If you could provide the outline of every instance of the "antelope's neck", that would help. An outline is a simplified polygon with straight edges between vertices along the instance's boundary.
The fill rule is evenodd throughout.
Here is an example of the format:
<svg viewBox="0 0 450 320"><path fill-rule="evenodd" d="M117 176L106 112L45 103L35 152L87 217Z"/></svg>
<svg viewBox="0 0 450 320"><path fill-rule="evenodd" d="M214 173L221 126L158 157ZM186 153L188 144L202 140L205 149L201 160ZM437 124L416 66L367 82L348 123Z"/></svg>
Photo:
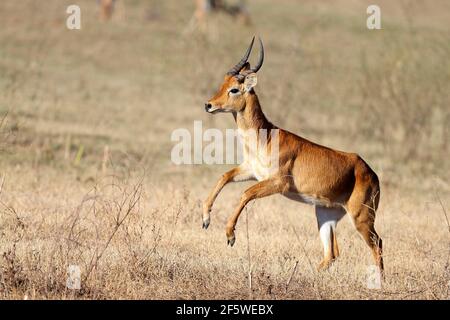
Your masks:
<svg viewBox="0 0 450 320"><path fill-rule="evenodd" d="M267 130L274 128L273 124L268 121L263 112L260 105L259 100L256 94L253 92L248 94L246 98L246 105L244 109L236 114L235 119L238 127L241 131L254 130L266 129Z"/></svg>

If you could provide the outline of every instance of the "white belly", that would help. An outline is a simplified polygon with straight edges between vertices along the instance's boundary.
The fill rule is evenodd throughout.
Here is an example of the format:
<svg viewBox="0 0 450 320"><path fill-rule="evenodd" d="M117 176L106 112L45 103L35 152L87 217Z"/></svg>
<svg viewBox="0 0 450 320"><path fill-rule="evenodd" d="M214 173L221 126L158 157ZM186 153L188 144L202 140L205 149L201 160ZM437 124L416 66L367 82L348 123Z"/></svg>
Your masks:
<svg viewBox="0 0 450 320"><path fill-rule="evenodd" d="M283 195L290 199L307 204L318 206L329 207L337 207L342 205L338 203L333 203L326 199L321 199L317 197L312 196L299 193L288 193Z"/></svg>

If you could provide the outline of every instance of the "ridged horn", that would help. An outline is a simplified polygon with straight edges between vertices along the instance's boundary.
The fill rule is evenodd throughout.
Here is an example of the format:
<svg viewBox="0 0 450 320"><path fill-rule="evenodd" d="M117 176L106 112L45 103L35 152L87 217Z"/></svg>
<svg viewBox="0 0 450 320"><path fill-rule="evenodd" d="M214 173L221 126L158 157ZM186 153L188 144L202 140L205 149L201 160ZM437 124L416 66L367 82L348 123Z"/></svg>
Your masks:
<svg viewBox="0 0 450 320"><path fill-rule="evenodd" d="M227 74L230 75L237 75L247 61L250 55L253 45L255 38L254 36L245 54L241 60L231 69L229 70Z"/></svg>
<svg viewBox="0 0 450 320"><path fill-rule="evenodd" d="M250 69L252 71L250 72L256 73L262 67L264 60L264 48L263 43L261 39L262 38L259 38L260 48L259 58L257 63L256 66Z"/></svg>

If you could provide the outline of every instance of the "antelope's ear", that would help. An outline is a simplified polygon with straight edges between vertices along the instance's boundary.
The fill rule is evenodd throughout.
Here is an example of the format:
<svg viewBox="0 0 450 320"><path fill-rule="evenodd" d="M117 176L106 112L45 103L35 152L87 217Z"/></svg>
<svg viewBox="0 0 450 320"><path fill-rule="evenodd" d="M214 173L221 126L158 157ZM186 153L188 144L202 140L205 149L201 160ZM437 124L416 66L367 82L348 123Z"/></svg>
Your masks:
<svg viewBox="0 0 450 320"><path fill-rule="evenodd" d="M257 82L257 77L256 73L251 73L247 75L246 76L243 84L246 92L249 92L252 88L256 86Z"/></svg>

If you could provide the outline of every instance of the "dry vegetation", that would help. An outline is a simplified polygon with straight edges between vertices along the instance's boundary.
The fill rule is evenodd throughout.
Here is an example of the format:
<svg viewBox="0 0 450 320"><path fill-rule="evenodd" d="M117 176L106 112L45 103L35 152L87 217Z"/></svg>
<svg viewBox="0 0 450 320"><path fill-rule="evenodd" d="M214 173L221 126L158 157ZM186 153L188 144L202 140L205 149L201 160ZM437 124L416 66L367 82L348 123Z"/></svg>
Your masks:
<svg viewBox="0 0 450 320"><path fill-rule="evenodd" d="M450 233L447 214L450 201L449 153L450 95L450 4L447 0L425 1L377 1L382 9L382 31L369 31L365 27L367 1L278 1L249 1L254 26L243 28L222 14L209 21L209 29L188 34L183 32L194 10L193 1L120 1L115 17L108 23L99 23L94 0L76 0L82 7L82 31L68 31L65 27L65 8L74 1L50 0L45 2L2 0L0 6L0 132L0 297L17 299L120 298L156 299L195 298L344 299L448 299L450 287ZM229 66L239 57L253 33L261 34L266 44L267 59L259 78L258 91L267 116L279 125L315 141L338 149L359 152L382 178L382 196L376 226L385 243L386 280L381 290L369 290L366 285L366 271L371 262L371 255L347 218L339 225L338 234L342 255L328 272L315 271L322 255L313 209L276 196L251 203L238 224L236 246L226 247L225 222L247 184L230 185L222 192L213 211L211 229L201 230L201 202L226 166L174 166L170 161L171 131L180 127L192 128L194 120L202 120L205 127L234 128L232 117L207 115L202 107ZM79 264L82 274L82 290L66 289L67 266Z"/></svg>

